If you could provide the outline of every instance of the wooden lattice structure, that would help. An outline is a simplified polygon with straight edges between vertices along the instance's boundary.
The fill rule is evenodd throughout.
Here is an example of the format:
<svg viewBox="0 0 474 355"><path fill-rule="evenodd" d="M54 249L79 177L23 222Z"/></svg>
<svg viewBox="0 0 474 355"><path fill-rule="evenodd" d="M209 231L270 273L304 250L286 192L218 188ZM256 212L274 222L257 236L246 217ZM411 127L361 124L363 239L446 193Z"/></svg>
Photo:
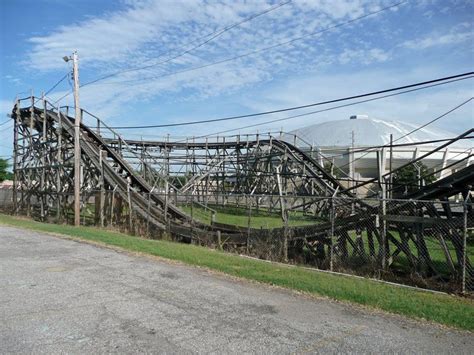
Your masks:
<svg viewBox="0 0 474 355"><path fill-rule="evenodd" d="M337 178L324 168L325 158L317 149L285 134L261 134L229 137L191 138L180 141L159 141L127 140L95 116L83 110L82 115L96 120L96 126L81 124L81 198L83 209L92 209L97 225L122 224L136 233L163 235L179 240L240 250L262 257L283 260L308 261L318 266L333 269L338 265L343 268L356 259L375 264L383 270L390 268L401 255L407 260L410 270L441 278L459 278L468 265L467 279L472 276L465 243L467 230L473 224L470 194L474 180L474 165L469 166L406 197L405 201L365 200L357 198L351 192L357 184L348 177ZM33 97L17 101L12 113L14 124L14 213L22 212L45 220L54 217L57 222L66 221L73 212L74 194L74 119L68 116L69 107L54 107L45 100ZM196 205L245 206L250 209L278 211L285 226L270 231L204 222L185 212L179 205L190 201ZM444 254L449 273L441 274L425 241L427 235L435 239ZM314 217L317 223L303 226L289 226L287 217L293 210ZM463 210L452 210L448 198L461 193L466 204ZM366 190L384 191L386 176L370 184L362 184ZM411 200L421 198L429 200L415 206ZM257 245L267 245L266 252L257 250Z"/></svg>

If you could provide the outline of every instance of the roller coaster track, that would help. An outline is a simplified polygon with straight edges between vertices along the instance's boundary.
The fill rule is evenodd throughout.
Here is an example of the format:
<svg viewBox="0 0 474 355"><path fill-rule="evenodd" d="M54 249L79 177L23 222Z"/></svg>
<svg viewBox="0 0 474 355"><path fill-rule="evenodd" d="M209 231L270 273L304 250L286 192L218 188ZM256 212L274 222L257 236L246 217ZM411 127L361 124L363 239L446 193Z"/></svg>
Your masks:
<svg viewBox="0 0 474 355"><path fill-rule="evenodd" d="M126 140L130 145L158 147L171 149L176 148L204 149L245 148L252 148L258 146L271 146L281 153L287 153L289 158L305 166L310 176L323 188L327 188L331 196L337 190L343 191L345 189L338 180L330 174L312 157L304 150L286 141L272 137L272 139L264 139L245 141L236 141L212 143L194 142L185 142L151 141L146 142L140 141ZM351 192L345 191L342 194L348 197L355 197ZM117 140L105 139L106 144L117 143Z"/></svg>
<svg viewBox="0 0 474 355"><path fill-rule="evenodd" d="M123 156L113 147L112 140L106 139L86 125L81 124L81 149L97 170L104 169L104 175L109 185L118 189L120 195L126 200L130 199L138 213L151 218L153 223L160 228L165 228L165 203L167 212L175 222L189 224L191 217L171 203L166 204L162 197L153 193L153 187L138 173L134 170ZM333 196L337 191L341 191L341 195L354 200L354 195L329 173L312 157L303 150L286 141L274 138L263 140L254 140L243 142L206 143L152 142L154 146L173 148L183 146L194 148L211 148L230 148L243 147L250 148L258 146L269 146L293 161L303 166L306 172L320 189L328 191L326 197ZM474 166L472 165L403 198L407 199L426 199L443 198L463 191L474 183ZM47 114L51 120L65 129L70 136L74 138L74 119L54 110L47 110ZM24 108L18 111L23 121L31 118L31 108ZM359 214L363 216L371 207L361 200L355 199L355 203L366 211ZM194 221L195 227L209 230L210 226L202 224L198 221ZM34 113L39 117L44 113L44 109L34 107ZM106 151L106 159L101 159L101 151ZM150 207L147 196L151 196L152 203ZM143 144L143 142L137 142L129 141L130 144Z"/></svg>
<svg viewBox="0 0 474 355"><path fill-rule="evenodd" d="M85 125L81 125L81 135L80 140L83 159L87 158L91 161L94 167L99 171L103 169L105 178L110 186L112 186L122 198L125 202L130 199L134 210L144 218L149 219L151 223L160 229L165 229L164 206L165 203L161 197L153 194L152 187L138 174L134 171L129 164L96 133ZM48 109L47 114L49 119L55 122L65 130L69 136L74 137L74 119ZM185 224L189 222L191 218L182 211L169 203L167 210L168 214L175 220ZM31 109L20 109L21 120L29 120L31 113ZM196 228L208 229L209 227L197 221L194 221ZM35 114L39 117L43 114L43 110L35 108ZM100 159L101 150L106 152L106 159ZM153 204L149 203L147 196L151 197Z"/></svg>
<svg viewBox="0 0 474 355"><path fill-rule="evenodd" d="M451 211L448 203L441 209L438 203L460 193L468 200L474 183L474 165L469 165L397 201L388 200L381 215L382 200L371 201L356 197L352 192L359 187L378 182L374 180L357 184L353 180L343 183L327 172L313 152L280 138L258 136L254 139L227 141L198 142L140 141L127 140L100 121L103 131L95 130L85 123L80 126L81 161L84 172L82 187L83 203L99 191L107 190L117 194L128 209L160 233L165 231L178 240L217 241L221 237L229 245L248 248L249 239L259 240L269 233L280 241L285 240L286 250L304 254L302 248L327 248L334 243L334 252L339 254L343 260L348 260L345 245L349 243L356 254L370 250L368 258L376 258L383 252L382 239L387 243L388 259L404 252L414 269L426 264L433 274L438 275L423 238L423 230L438 239L442 248L446 250L446 242L452 243L456 254L456 263L449 251L445 253L453 275L457 275L463 257L462 230L473 225L472 208L469 204L469 219L460 218L459 211ZM32 195L41 204L41 217L47 214L44 210L57 202L57 211L69 206L72 188L72 162L75 133L74 119L43 102L43 108L35 106L35 98L28 98L32 105L22 108L19 100L13 111L15 143L14 172L21 199L13 198L18 208L31 210L29 205ZM234 203L233 192L250 197L266 196L263 206L271 207L275 199L281 202L282 219L286 211L309 204L325 222L301 226L287 226L264 230L212 222L208 224L185 212L179 205L181 199L193 196L192 203L207 207L198 200L204 185L213 187L212 194L226 198L226 203ZM170 173L170 159L177 159L175 164L193 168L192 173L180 186L175 184ZM374 251L374 241L362 246L361 229L370 240L373 234L377 239L379 251ZM136 169L140 164L151 172L151 178ZM386 236L382 236L379 222L387 223ZM228 188L220 195L218 178ZM282 206L291 198L297 201L296 206ZM464 260L469 269L468 278L472 279L472 269L469 260ZM183 155L176 154L170 158L169 153L174 150L187 152ZM418 251L416 256L408 246L411 242ZM472 134L472 129L457 138ZM176 200L169 198L172 189ZM100 201L99 208L104 210L104 204ZM436 227L430 227L434 223L443 223ZM441 150L437 148L425 156ZM114 207L113 196L109 205ZM387 179L393 171L382 177ZM425 200L418 204L412 200ZM169 165L163 170L163 162ZM333 219L327 216L333 212Z"/></svg>
<svg viewBox="0 0 474 355"><path fill-rule="evenodd" d="M472 190L474 185L474 165L470 165L444 178L434 182L414 192L403 197L405 199L419 200L423 199L424 200L445 199L463 192L464 196L468 190Z"/></svg>
<svg viewBox="0 0 474 355"><path fill-rule="evenodd" d="M148 220L157 227L165 230L168 218L172 218L170 223L189 227L192 218L170 202L167 205L162 196L153 193L153 188L140 174L136 172L117 150L113 148L110 142L86 125L80 124L81 135L80 140L83 159L88 159L97 171L103 171L106 182L121 196L124 201L130 201L133 209L140 215ZM278 152L286 154L289 159L304 165L306 170L320 188L328 191L330 195L342 187L339 182L329 174L313 159L306 153L290 143L276 139L269 140L257 140L240 143L241 146L252 147L259 145L272 145ZM61 127L72 139L75 135L74 126L74 119L54 110L47 110L47 121ZM14 115L19 113L21 121L25 122L31 119L32 113L31 108L23 108L18 111L14 109ZM37 119L34 125L39 132L41 129L40 117L45 113L44 109L34 107L33 113ZM194 228L204 231L211 231L216 228L195 220L191 222ZM223 232L231 233L233 229L229 227L228 231L224 228ZM229 143L224 144L229 147L238 143ZM352 197L351 193L346 193L347 197ZM147 198L151 198L151 204ZM223 230L222 226L218 229ZM168 216L164 217L166 212Z"/></svg>

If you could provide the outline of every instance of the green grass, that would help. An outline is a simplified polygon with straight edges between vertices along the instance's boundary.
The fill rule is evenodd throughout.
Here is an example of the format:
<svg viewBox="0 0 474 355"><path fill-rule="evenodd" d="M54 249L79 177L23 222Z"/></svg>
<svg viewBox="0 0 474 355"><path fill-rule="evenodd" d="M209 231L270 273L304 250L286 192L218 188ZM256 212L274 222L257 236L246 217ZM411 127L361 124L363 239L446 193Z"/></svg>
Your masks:
<svg viewBox="0 0 474 355"><path fill-rule="evenodd" d="M352 302L415 318L421 318L468 330L474 330L474 304L472 300L454 296L424 292L386 284L370 280L329 274L296 267L289 267L256 260L251 260L201 247L162 241L150 240L90 227L75 227L67 225L46 224L0 214L0 223L18 227L65 235L118 247L131 251L149 254L211 269L235 276L305 292L315 295L326 296L334 299Z"/></svg>
<svg viewBox="0 0 474 355"><path fill-rule="evenodd" d="M216 212L216 222L244 227L248 227L248 209L241 207L231 207L211 206ZM259 212L252 208L250 219L250 227L253 228L267 228L265 229L283 227L283 222L280 213L271 213L264 209L260 209ZM305 215L300 212L291 212L289 216L288 226L297 226L321 223L319 220L311 216ZM202 207L194 205L192 211L193 217L204 223L210 224L211 218L211 211ZM191 209L190 205L183 205L178 207L191 216Z"/></svg>

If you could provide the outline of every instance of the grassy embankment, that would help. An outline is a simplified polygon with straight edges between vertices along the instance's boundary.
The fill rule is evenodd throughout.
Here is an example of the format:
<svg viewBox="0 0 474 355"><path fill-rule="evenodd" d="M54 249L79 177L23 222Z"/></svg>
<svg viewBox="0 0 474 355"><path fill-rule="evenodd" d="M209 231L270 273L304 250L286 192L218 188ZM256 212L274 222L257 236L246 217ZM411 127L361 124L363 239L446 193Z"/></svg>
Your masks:
<svg viewBox="0 0 474 355"><path fill-rule="evenodd" d="M118 233L90 227L75 227L67 225L46 224L0 214L0 223L13 226L51 233L56 233L81 239L122 248L129 251L144 253L178 261L188 264L207 268L235 276L305 292L315 295L328 297L339 300L352 302L415 318L421 318L468 330L474 330L474 302L468 299L448 295L431 293L385 284L374 281L324 273L296 267L289 267L245 258L200 247L163 241L149 240Z"/></svg>
<svg viewBox="0 0 474 355"><path fill-rule="evenodd" d="M250 219L250 228L264 228L266 229L283 227L283 222L281 216L278 212L270 212L263 208L257 211L254 207L249 215L248 208L242 207L228 206L224 207L220 206L211 206L214 211L216 211L216 222L221 223L246 227L249 225L249 217ZM198 206L194 205L192 211L190 205L182 205L178 207L189 215L190 215L204 223L210 223L212 214L211 210ZM311 216L305 215L301 212L294 212L292 211L289 216L288 226L302 226L320 223L320 221Z"/></svg>

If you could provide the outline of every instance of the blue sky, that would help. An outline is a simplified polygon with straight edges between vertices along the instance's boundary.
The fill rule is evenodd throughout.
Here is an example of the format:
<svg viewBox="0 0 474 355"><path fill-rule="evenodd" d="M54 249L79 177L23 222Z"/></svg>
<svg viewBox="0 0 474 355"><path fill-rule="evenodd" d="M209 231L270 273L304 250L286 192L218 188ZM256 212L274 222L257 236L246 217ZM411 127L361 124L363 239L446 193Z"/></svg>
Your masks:
<svg viewBox="0 0 474 355"><path fill-rule="evenodd" d="M81 83L115 72L147 64L157 64L149 69L124 73L81 89L81 106L98 115L111 125L158 124L220 117L303 104L445 76L473 70L474 54L474 1L409 1L395 8L325 33L226 63L172 75L163 75L200 66L289 40L377 10L397 1L294 0L267 14L234 28L197 49L164 64L159 63L195 45L204 35L233 24L279 3L274 1L125 0L121 1L91 0L1 0L0 5L1 46L0 87L0 123L5 121L17 94L33 90L37 95L48 89L71 68L60 58L79 50ZM323 121L348 118L350 114L359 113L382 119L392 119L422 124L473 96L474 80L470 79L437 88L302 118L261 126L259 131L288 130ZM210 133L282 117L287 114L208 125L162 129L127 131L129 137L189 136ZM471 103L440 121L437 126L458 134L473 126L473 107ZM0 127L0 156L10 155L12 143L10 123ZM49 97L56 100L71 88L65 80ZM60 103L72 104L71 95Z"/></svg>

